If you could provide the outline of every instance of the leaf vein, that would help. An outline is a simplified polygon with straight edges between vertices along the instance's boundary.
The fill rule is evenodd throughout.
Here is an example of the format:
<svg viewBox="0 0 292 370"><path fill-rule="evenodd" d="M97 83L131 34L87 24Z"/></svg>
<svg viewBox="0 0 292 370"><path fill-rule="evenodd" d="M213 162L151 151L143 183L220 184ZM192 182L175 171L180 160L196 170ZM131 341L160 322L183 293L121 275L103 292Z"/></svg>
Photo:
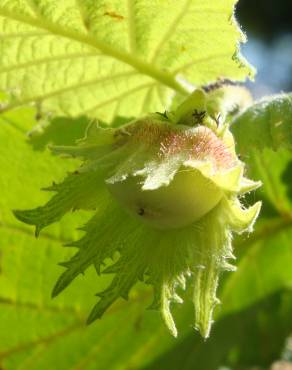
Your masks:
<svg viewBox="0 0 292 370"><path fill-rule="evenodd" d="M152 63L156 63L155 62L163 49L164 45L167 43L174 33L180 22L187 13L187 11L191 3L191 0L186 0L181 10L171 23L155 49L152 55L151 60Z"/></svg>
<svg viewBox="0 0 292 370"><path fill-rule="evenodd" d="M148 83L138 86L137 87L122 93L107 100L100 103L89 109L84 112L87 113L88 113L98 109L104 106L116 101L117 100L122 99L138 91L148 87L156 85L155 83Z"/></svg>
<svg viewBox="0 0 292 370"><path fill-rule="evenodd" d="M8 357L14 354L42 344L46 345L46 346L58 339L58 338L63 337L69 334L74 331L82 329L84 325L83 321L79 321L74 324L67 327L51 335L42 337L36 340L20 344L5 351L0 352L0 359L3 359Z"/></svg>
<svg viewBox="0 0 292 370"><path fill-rule="evenodd" d="M136 50L136 28L135 21L134 4L133 0L127 0L128 12L128 23L129 41L130 49L131 53L135 54Z"/></svg>
<svg viewBox="0 0 292 370"><path fill-rule="evenodd" d="M109 44L97 39L90 35L77 32L73 30L62 28L60 25L52 23L45 19L35 19L23 14L12 13L12 12L0 6L0 15L16 21L24 23L40 29L45 30L57 35L91 46L99 50L103 53L120 61L132 67L142 74L147 75L177 91L185 95L188 93L184 86L177 81L176 80L174 75L160 69L138 58L134 55L128 53L122 50L115 49Z"/></svg>
<svg viewBox="0 0 292 370"><path fill-rule="evenodd" d="M38 59L24 63L19 64L10 66L8 67L1 68L0 73L1 74L17 70L24 69L47 63L69 59L67 60L69 61L73 59L93 57L97 57L101 54L94 52L96 53L75 53L55 56Z"/></svg>
<svg viewBox="0 0 292 370"><path fill-rule="evenodd" d="M76 90L81 88L88 87L88 86L109 81L111 82L116 78L121 78L126 76L135 75L136 75L136 72L132 71L128 71L130 72L124 72L119 74L108 76L101 78L91 80L81 83L74 84L61 89L55 90L49 93L41 95L29 97L30 98L23 99L17 102L9 104L3 107L0 111L0 113L16 108L23 105L31 103L35 101L42 101L46 99L54 97L76 89Z"/></svg>
<svg viewBox="0 0 292 370"><path fill-rule="evenodd" d="M49 312L59 314L74 315L77 319L84 320L85 316L80 314L82 313L76 309L68 307L49 306L39 305L35 303L25 302L20 302L16 300L9 299L4 297L0 297L0 305L3 305L12 306L19 309L26 308L32 310L34 310L40 312Z"/></svg>
<svg viewBox="0 0 292 370"><path fill-rule="evenodd" d="M0 223L0 228L6 229L14 232L24 234L33 238L35 238L34 233L31 231L20 226L18 226L6 223ZM54 242L58 243L66 244L72 241L72 240L56 237L52 235L45 232L44 232L40 234L39 238L48 240Z"/></svg>
<svg viewBox="0 0 292 370"><path fill-rule="evenodd" d="M216 54L210 55L206 57L200 58L195 59L179 67L172 72L175 74L176 74L180 72L185 71L190 68L194 65L201 64L207 61L214 60L221 58L227 57L231 55L232 54L231 52L227 53L226 52L221 54Z"/></svg>

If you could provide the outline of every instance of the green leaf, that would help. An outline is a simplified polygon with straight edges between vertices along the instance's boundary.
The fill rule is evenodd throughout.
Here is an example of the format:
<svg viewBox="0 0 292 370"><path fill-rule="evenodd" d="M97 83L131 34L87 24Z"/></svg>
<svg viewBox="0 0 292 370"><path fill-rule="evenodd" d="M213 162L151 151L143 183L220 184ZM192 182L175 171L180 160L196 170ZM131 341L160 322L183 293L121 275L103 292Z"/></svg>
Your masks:
<svg viewBox="0 0 292 370"><path fill-rule="evenodd" d="M262 217L257 225L255 233L247 239L238 242L238 252L241 258L237 272L227 280L226 285L222 293L222 300L225 304L224 311L232 311L241 309L282 287L290 287L292 283L291 267L292 262L291 255L292 215L291 170L292 157L291 148L292 138L291 133L292 105L291 94L268 98L252 106L234 119L232 127L232 131L236 139L238 149L247 165L248 174L253 178L262 181L263 186L257 190L256 198L263 200ZM254 196L250 201L254 202ZM241 288L235 289L236 285Z"/></svg>
<svg viewBox="0 0 292 370"><path fill-rule="evenodd" d="M264 148L268 148L276 150L282 148L292 150L292 94L283 94L273 97L268 97L250 107L233 119L232 126L232 131L235 137L240 154L247 156L250 152L251 149L263 150Z"/></svg>
<svg viewBox="0 0 292 370"><path fill-rule="evenodd" d="M163 110L168 105L170 96L174 92L181 94L187 94L184 81L197 85L204 84L224 77L242 80L253 73L250 66L239 54L238 45L244 38L233 17L234 0L226 0L218 2L187 0L179 2L168 1L96 0L64 0L2 0L0 6L1 53L0 66L0 88L12 94L4 110L37 101L41 109L55 114L96 116L109 122L117 115L138 116L145 112Z"/></svg>
<svg viewBox="0 0 292 370"><path fill-rule="evenodd" d="M256 191L256 198L263 200L263 209L262 216L256 226L254 233L247 238L237 239L235 245L235 252L240 258L237 271L226 281L220 297L224 306L223 312L226 313L241 309L282 288L290 288L292 284L292 246L290 241L292 236L292 210L291 181L283 181L289 170L292 159L292 152L284 149L276 151L266 148L261 151L251 148L249 155L245 157L247 163L248 175L263 182L263 186ZM252 204L255 199L251 195Z"/></svg>
<svg viewBox="0 0 292 370"><path fill-rule="evenodd" d="M84 116L82 116L77 118L73 119L66 117L55 117L49 120L44 124L42 122L32 130L30 131L29 136L30 142L35 150L43 150L49 145L72 145L79 139L84 136L84 134L91 120Z"/></svg>
<svg viewBox="0 0 292 370"><path fill-rule="evenodd" d="M291 310L292 308L292 297L289 292L285 291L267 297L256 304L244 310L225 317L217 321L214 327L213 335L207 342L203 342L191 334L188 335L162 356L145 368L143 370L156 370L178 368L182 370L189 370L198 369L211 370L227 368L238 369L268 369L272 362L279 360L292 326Z"/></svg>
<svg viewBox="0 0 292 370"><path fill-rule="evenodd" d="M230 312L238 311L275 292L283 288L291 289L292 283L292 273L291 269L292 259L292 249L290 240L292 236L292 216L288 217L280 217L260 222L254 234L247 239L242 240L235 245L237 253L237 255L241 255L237 271L227 279L221 292L220 297L223 306L222 311L224 315Z"/></svg>
<svg viewBox="0 0 292 370"><path fill-rule="evenodd" d="M272 208L274 209L273 216L279 214L283 216L287 216L291 213L292 205L292 199L291 194L292 186L291 175L292 151L285 149L280 149L276 151L266 148L260 152L258 150L251 148L248 154L244 159L248 164L248 171L251 177L257 179L261 179L263 186L258 191L257 198L265 200L264 209L265 213L272 212Z"/></svg>

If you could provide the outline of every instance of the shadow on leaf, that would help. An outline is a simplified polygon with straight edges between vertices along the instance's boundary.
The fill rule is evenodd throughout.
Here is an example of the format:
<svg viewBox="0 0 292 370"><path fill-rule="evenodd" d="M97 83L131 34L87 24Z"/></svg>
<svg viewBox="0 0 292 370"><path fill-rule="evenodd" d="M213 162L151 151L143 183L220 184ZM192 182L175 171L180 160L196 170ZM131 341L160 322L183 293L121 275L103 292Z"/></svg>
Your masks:
<svg viewBox="0 0 292 370"><path fill-rule="evenodd" d="M162 370L170 369L191 370L198 369L211 370L215 370L224 365L230 367L234 370L248 369L254 366L258 366L267 368L275 361L279 359L287 337L291 333L292 323L292 319L291 315L292 307L292 297L290 292L279 292L266 298L255 305L247 309L225 317L215 323L211 337L205 342L198 336L191 332L173 348L143 370Z"/></svg>
<svg viewBox="0 0 292 370"><path fill-rule="evenodd" d="M74 145L76 141L84 137L87 128L90 123L92 123L92 119L85 116L81 116L76 118L60 117L55 117L50 120L46 125L41 125L35 129L30 132L29 137L29 142L32 146L34 150L39 151L43 151L49 144L56 145ZM132 118L121 117L117 117L110 126L111 127L118 127L130 121ZM109 127L105 122L97 121L101 127Z"/></svg>

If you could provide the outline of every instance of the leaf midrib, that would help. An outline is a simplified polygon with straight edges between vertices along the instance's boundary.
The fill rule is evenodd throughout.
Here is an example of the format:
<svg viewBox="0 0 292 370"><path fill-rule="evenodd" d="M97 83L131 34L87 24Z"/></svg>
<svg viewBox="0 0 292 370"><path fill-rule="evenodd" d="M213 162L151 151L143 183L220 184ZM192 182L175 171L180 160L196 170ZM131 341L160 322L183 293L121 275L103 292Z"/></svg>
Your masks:
<svg viewBox="0 0 292 370"><path fill-rule="evenodd" d="M12 20L24 23L33 27L36 27L40 29L45 30L55 35L61 36L92 47L102 52L102 53L122 62L130 66L142 74L147 75L176 91L184 95L189 93L183 85L176 80L175 75L168 72L163 71L156 67L148 63L141 60L133 55L123 51L116 49L89 35L79 33L75 31L65 29L59 25L54 24L44 19L34 19L26 15L14 13L0 7L0 16L8 18Z"/></svg>
<svg viewBox="0 0 292 370"><path fill-rule="evenodd" d="M5 229L14 233L19 233L30 237L35 238L34 232L29 229L30 228L23 227L5 222L0 222L0 230ZM39 237L48 241L56 243L66 244L73 241L71 240L73 239L67 239L59 237L57 237L52 234L44 232L42 232Z"/></svg>

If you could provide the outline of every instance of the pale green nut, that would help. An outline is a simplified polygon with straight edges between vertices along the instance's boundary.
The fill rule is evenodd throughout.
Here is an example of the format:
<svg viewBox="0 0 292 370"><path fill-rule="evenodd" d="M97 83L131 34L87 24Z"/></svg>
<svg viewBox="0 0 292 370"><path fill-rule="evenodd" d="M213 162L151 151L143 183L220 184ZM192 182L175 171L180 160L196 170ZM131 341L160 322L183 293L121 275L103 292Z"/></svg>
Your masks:
<svg viewBox="0 0 292 370"><path fill-rule="evenodd" d="M110 192L131 214L146 223L158 229L179 228L187 226L199 220L215 207L225 194L221 187L232 187L242 172L242 165L236 160L233 137L229 131L225 131L223 138L218 138L211 129L200 125L194 128L184 125L175 126L167 122L160 122L156 116L150 116L142 120L130 124L123 129L128 133L128 144L133 150L139 152L138 157L151 153L150 165L146 169L139 170L139 160L136 170L129 173L125 172L123 176L107 181L107 185ZM152 175L152 183L149 185L149 179ZM225 176L227 184L223 185ZM128 167L125 162L124 171ZM201 103L201 94L199 94Z"/></svg>
<svg viewBox="0 0 292 370"><path fill-rule="evenodd" d="M153 190L143 190L141 186L141 178L137 177L130 177L121 182L113 184L109 184L108 187L112 195L132 214L155 228L161 229L176 228L187 226L199 220L212 209L216 206L222 197L223 193L220 188L207 178L203 176L200 171L191 169L183 169L178 171L169 185Z"/></svg>

